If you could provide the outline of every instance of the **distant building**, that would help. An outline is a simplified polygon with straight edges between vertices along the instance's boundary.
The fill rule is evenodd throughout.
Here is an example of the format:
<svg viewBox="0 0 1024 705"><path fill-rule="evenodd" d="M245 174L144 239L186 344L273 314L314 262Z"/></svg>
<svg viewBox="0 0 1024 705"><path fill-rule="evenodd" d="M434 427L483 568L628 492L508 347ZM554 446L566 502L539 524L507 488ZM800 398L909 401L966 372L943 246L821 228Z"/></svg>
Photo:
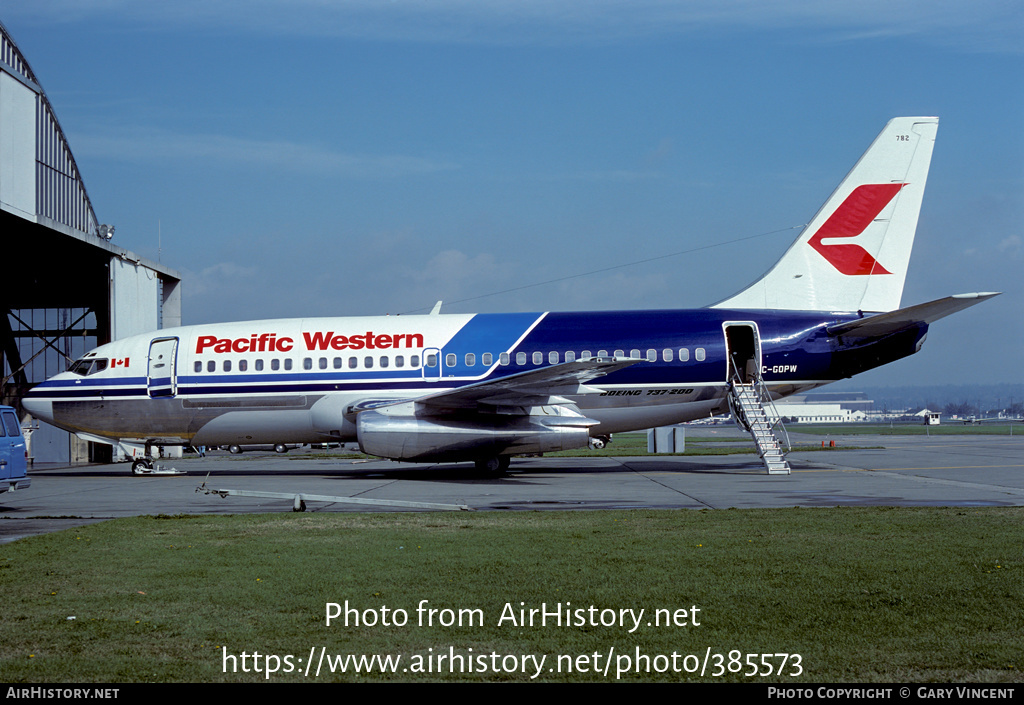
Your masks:
<svg viewBox="0 0 1024 705"><path fill-rule="evenodd" d="M795 419L799 423L844 423L865 421L873 410L874 403L863 392L821 392L792 396L780 401L773 402L775 409L783 419Z"/></svg>

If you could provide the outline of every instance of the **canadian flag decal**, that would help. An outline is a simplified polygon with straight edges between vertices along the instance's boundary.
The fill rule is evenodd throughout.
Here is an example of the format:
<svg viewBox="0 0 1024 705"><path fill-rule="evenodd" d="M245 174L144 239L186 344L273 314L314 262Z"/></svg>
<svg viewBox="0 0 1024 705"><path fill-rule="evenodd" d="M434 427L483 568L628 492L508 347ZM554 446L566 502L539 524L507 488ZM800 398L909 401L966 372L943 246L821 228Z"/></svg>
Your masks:
<svg viewBox="0 0 1024 705"><path fill-rule="evenodd" d="M868 184L857 187L832 214L810 240L809 244L841 273L847 275L891 274L861 246L855 244L823 242L825 238L853 238L861 234L906 184L902 183Z"/></svg>
<svg viewBox="0 0 1024 705"><path fill-rule="evenodd" d="M121 360L115 358L111 360L111 368L124 367L128 367L130 358L125 358Z"/></svg>

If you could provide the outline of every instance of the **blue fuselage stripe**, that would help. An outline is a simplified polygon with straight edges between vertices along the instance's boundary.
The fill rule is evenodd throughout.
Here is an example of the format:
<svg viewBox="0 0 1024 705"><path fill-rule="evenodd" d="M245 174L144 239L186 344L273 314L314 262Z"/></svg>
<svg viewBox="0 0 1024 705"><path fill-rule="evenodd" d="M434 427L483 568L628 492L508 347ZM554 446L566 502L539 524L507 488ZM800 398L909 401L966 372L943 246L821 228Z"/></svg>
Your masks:
<svg viewBox="0 0 1024 705"><path fill-rule="evenodd" d="M292 393L324 393L336 391L429 390L452 387L505 376L550 365L549 353L558 353L558 362L564 362L565 351L590 354L640 351L642 362L600 378L599 385L725 384L727 371L724 322L755 322L760 336L763 370L785 369L788 374L765 374L766 382L785 382L787 378L825 381L837 378L833 366L833 343L823 326L856 317L812 313L732 311L702 309L691 311L642 311L550 313L537 323L542 314L476 314L442 349L443 355L455 354L458 363L454 367L442 366L442 378L427 382L421 369L301 371L297 372L196 373L185 369L187 356L179 353L176 395L258 395ZM145 377L114 377L110 370L87 378L50 380L35 387L29 394L37 398L144 397L151 393L147 386L168 387L170 379L147 381ZM491 352L495 364L488 368L481 365L481 354ZM504 352L510 353L510 365L497 365L498 355ZM526 365L516 365L516 353L526 353ZM466 352L475 354L475 366L466 366ZM655 350L656 361L647 361L647 350ZM689 358L680 361L680 350L686 348ZM541 353L542 363L534 363L534 353ZM664 361L665 350L671 351L671 361ZM697 359L697 348L702 349L704 360ZM425 349L431 347L431 340L424 340Z"/></svg>

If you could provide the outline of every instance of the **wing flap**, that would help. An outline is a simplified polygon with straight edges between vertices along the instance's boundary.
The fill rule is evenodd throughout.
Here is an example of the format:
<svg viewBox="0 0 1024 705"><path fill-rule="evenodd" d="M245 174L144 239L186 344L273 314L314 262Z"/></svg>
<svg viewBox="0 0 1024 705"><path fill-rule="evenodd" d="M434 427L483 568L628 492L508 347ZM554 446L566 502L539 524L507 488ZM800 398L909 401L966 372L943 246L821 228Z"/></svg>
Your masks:
<svg viewBox="0 0 1024 705"><path fill-rule="evenodd" d="M588 392L585 384L592 380L643 361L635 358L591 358L562 363L440 392L413 400L418 407L438 411L466 409L476 409L479 405L498 406L536 406L566 404L571 403L563 396Z"/></svg>

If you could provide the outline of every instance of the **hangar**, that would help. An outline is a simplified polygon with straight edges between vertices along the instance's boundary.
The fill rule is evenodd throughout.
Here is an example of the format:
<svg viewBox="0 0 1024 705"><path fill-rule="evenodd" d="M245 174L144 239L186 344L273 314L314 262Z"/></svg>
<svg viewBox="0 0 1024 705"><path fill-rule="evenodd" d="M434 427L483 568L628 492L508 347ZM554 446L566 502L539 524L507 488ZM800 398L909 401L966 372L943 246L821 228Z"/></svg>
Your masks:
<svg viewBox="0 0 1024 705"><path fill-rule="evenodd" d="M111 446L87 444L68 433L27 418L19 403L29 387L67 368L69 363L91 348L118 338L181 324L180 276L174 271L110 243L114 228L98 220L82 177L56 115L36 75L4 27L0 24L0 236L3 240L5 263L0 293L0 350L3 360L0 402L18 408L23 424L32 429L30 455L36 460L75 462L110 460Z"/></svg>

